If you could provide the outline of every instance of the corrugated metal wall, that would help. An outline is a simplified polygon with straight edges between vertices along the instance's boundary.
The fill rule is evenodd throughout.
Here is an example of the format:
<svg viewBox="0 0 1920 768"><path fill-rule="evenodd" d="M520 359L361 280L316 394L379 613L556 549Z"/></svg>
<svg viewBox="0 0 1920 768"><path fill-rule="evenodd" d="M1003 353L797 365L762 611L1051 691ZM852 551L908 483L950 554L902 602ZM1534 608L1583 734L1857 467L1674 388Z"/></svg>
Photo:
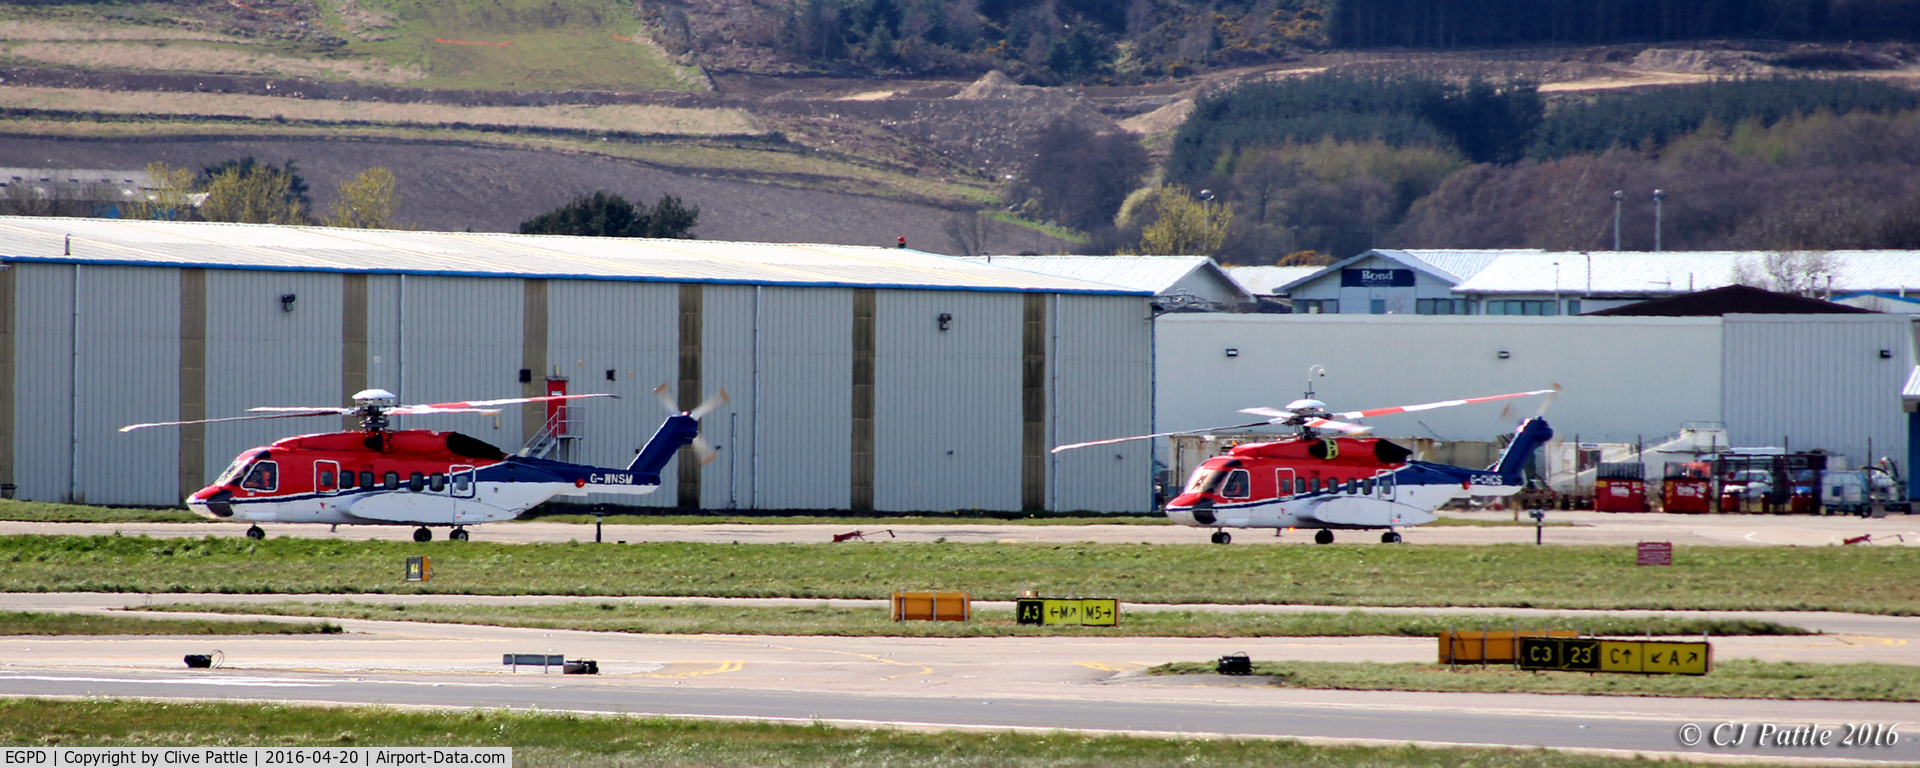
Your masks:
<svg viewBox="0 0 1920 768"><path fill-rule="evenodd" d="M14 317L17 334L14 410L16 427L15 472L18 499L57 501L68 499L72 430L72 300L76 268L69 265L14 264L10 267L17 272ZM171 455L168 435L159 435L141 443L162 457ZM161 410L126 423L169 419L176 409L170 403ZM81 271L99 271L82 266ZM165 368L153 372L162 376Z"/></svg>
<svg viewBox="0 0 1920 768"><path fill-rule="evenodd" d="M342 361L342 276L335 274L222 270L206 270L207 362L205 413L209 419L244 415L248 408L263 406L348 406L340 397ZM290 435L338 430L342 420L331 418L300 418L207 425L201 486L212 481L239 453ZM171 429L150 429L129 434L170 438ZM288 293L296 296L290 310L283 308L280 298ZM134 421L158 420L150 415Z"/></svg>
<svg viewBox="0 0 1920 768"><path fill-rule="evenodd" d="M961 509L1015 510L1020 509L1021 385L1019 356L1023 294L892 290L877 292L875 397L875 509L893 511L943 511ZM940 316L949 316L946 330L940 330Z"/></svg>
<svg viewBox="0 0 1920 768"><path fill-rule="evenodd" d="M845 509L850 495L851 447L852 289L763 288L761 304L759 403L753 410L757 414L755 494L760 509Z"/></svg>
<svg viewBox="0 0 1920 768"><path fill-rule="evenodd" d="M393 303L382 302L370 285L370 338L391 338L400 334L404 315L404 345L370 366L369 380L398 394L403 403L425 403L520 396L521 344L525 285L522 280L416 276L409 276L387 296ZM509 407L496 417L476 414L451 414L396 418L397 428L460 431L490 442L511 453L523 445L520 410ZM537 381L544 372L534 372Z"/></svg>
<svg viewBox="0 0 1920 768"><path fill-rule="evenodd" d="M1049 323L1052 337L1047 356L1051 381L1048 448L1062 443L1149 433L1151 429L1153 361L1150 354L1152 323L1145 302L1121 297L1055 295ZM1151 444L1145 440L1048 454L1050 490L1047 507L1053 511L1152 512Z"/></svg>
<svg viewBox="0 0 1920 768"><path fill-rule="evenodd" d="M1787 440L1794 452L1819 448L1849 456L1852 467L1884 456L1894 458L1902 468L1908 467L1906 426L1900 393L1914 366L1909 318L1901 315L1803 315L1781 316L1732 315L1725 318L1724 377L1725 420L1734 443L1744 446L1778 445ZM1880 358L1880 350L1887 350L1890 357ZM1866 450L1871 439L1873 456Z"/></svg>
<svg viewBox="0 0 1920 768"><path fill-rule="evenodd" d="M753 508L754 403L755 321L763 289L752 286L730 286L704 285L703 322L702 400L723 389L728 392L731 402L704 418L701 432L718 451L714 459L702 469L701 506L708 509ZM656 427L663 413L655 409L653 421ZM788 323L796 318L783 318Z"/></svg>

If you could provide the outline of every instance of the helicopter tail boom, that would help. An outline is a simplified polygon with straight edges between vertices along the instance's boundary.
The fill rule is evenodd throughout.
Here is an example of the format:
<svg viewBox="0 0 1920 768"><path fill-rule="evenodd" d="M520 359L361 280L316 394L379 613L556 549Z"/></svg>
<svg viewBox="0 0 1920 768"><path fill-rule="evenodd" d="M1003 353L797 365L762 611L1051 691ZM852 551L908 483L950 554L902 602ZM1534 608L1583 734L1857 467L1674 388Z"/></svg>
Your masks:
<svg viewBox="0 0 1920 768"><path fill-rule="evenodd" d="M680 448L693 443L699 432L698 420L689 414L678 414L668 418L650 439L627 467L629 471L641 474L657 476Z"/></svg>
<svg viewBox="0 0 1920 768"><path fill-rule="evenodd" d="M1520 485L1523 481L1521 474L1535 450L1553 438L1553 431L1543 418L1529 418L1517 428L1514 439L1502 453L1499 461L1494 467L1507 485Z"/></svg>

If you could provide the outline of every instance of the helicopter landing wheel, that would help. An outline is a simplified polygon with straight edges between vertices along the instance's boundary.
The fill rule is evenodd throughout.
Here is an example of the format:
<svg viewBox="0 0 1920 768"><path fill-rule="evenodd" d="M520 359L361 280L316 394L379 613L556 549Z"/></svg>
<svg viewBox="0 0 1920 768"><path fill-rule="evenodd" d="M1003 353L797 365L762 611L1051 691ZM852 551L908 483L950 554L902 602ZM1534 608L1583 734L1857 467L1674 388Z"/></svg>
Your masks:
<svg viewBox="0 0 1920 768"><path fill-rule="evenodd" d="M1211 542L1215 544L1223 545L1231 543L1231 535L1223 530L1215 531L1211 536Z"/></svg>
<svg viewBox="0 0 1920 768"><path fill-rule="evenodd" d="M264 539L266 531L257 525L253 525L244 533L248 538L258 540Z"/></svg>
<svg viewBox="0 0 1920 768"><path fill-rule="evenodd" d="M432 532L427 528L423 526L414 532L413 537L416 542L429 542L432 538Z"/></svg>
<svg viewBox="0 0 1920 768"><path fill-rule="evenodd" d="M1324 545L1333 543L1334 539L1334 535L1330 529L1321 529L1315 534L1314 541L1318 544Z"/></svg>
<svg viewBox="0 0 1920 768"><path fill-rule="evenodd" d="M470 538L468 532L463 528L457 528L449 533L449 539L457 541L466 541Z"/></svg>
<svg viewBox="0 0 1920 768"><path fill-rule="evenodd" d="M1387 544L1401 543L1402 539L1401 535L1393 531L1389 531L1381 535L1381 542Z"/></svg>

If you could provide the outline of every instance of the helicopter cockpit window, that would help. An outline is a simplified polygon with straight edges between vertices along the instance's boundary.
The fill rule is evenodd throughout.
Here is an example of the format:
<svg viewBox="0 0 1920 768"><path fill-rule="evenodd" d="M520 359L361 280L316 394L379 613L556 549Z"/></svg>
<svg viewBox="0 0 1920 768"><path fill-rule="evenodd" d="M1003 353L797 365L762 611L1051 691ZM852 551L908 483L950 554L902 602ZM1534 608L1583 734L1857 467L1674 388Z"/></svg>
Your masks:
<svg viewBox="0 0 1920 768"><path fill-rule="evenodd" d="M1190 493L1214 493L1226 473L1216 469L1202 467L1196 469L1185 492Z"/></svg>
<svg viewBox="0 0 1920 768"><path fill-rule="evenodd" d="M251 467L241 485L242 489L257 491L273 491L277 489L278 472L277 462L269 461L262 461L256 463Z"/></svg>
<svg viewBox="0 0 1920 768"><path fill-rule="evenodd" d="M1220 495L1230 498L1246 498L1250 496L1250 481L1248 472L1244 470L1232 470L1227 476Z"/></svg>
<svg viewBox="0 0 1920 768"><path fill-rule="evenodd" d="M244 473L251 462L262 459L268 455L264 452L244 455L237 458L219 475L213 484L221 486L234 484Z"/></svg>

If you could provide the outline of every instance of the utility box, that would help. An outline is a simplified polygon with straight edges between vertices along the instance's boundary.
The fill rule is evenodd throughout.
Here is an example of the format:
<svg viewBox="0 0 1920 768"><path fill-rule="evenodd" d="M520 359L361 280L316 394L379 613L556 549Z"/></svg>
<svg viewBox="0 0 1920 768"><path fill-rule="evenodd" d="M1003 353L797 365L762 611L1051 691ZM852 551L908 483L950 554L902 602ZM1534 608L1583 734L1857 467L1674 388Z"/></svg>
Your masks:
<svg viewBox="0 0 1920 768"><path fill-rule="evenodd" d="M1702 514L1714 511L1714 483L1711 471L1703 462L1665 462L1661 492L1663 510L1669 513L1685 513Z"/></svg>
<svg viewBox="0 0 1920 768"><path fill-rule="evenodd" d="M965 592L918 592L896 591L891 594L891 617L892 621L915 620L942 621L969 621L971 617L970 594Z"/></svg>
<svg viewBox="0 0 1920 768"><path fill-rule="evenodd" d="M1651 511L1646 492L1645 467L1644 463L1602 463L1597 466L1593 510L1607 512L1646 512Z"/></svg>

